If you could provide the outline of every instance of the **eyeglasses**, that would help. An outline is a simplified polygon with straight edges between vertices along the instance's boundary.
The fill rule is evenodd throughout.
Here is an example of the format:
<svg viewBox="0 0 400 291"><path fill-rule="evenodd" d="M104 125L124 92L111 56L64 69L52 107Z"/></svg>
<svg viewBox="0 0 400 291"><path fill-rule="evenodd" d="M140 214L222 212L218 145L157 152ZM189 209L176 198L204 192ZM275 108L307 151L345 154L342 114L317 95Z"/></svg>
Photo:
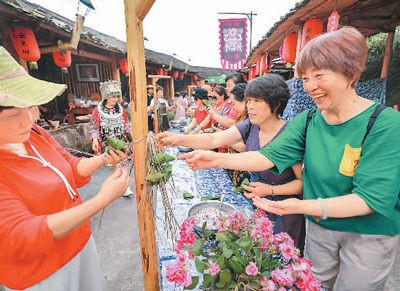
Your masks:
<svg viewBox="0 0 400 291"><path fill-rule="evenodd" d="M209 96L209 99L213 100L217 100L217 97L213 96Z"/></svg>

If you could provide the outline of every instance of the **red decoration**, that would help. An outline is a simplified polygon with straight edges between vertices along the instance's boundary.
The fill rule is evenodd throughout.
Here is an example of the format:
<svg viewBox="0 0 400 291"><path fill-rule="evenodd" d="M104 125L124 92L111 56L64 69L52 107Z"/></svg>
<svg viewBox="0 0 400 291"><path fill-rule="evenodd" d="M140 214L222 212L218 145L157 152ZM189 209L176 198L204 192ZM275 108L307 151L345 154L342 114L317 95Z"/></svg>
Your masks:
<svg viewBox="0 0 400 291"><path fill-rule="evenodd" d="M173 73L173 77L174 79L178 78L179 74L179 72L178 71L174 71Z"/></svg>
<svg viewBox="0 0 400 291"><path fill-rule="evenodd" d="M127 74L129 73L128 62L126 58L122 59L119 59L120 68L122 72L122 73Z"/></svg>
<svg viewBox="0 0 400 291"><path fill-rule="evenodd" d="M66 68L70 66L71 64L71 51L69 50L65 51L58 51L51 53L53 54L53 58L56 65L61 68Z"/></svg>
<svg viewBox="0 0 400 291"><path fill-rule="evenodd" d="M163 68L157 68L156 74L159 75L164 75L164 71Z"/></svg>
<svg viewBox="0 0 400 291"><path fill-rule="evenodd" d="M284 61L288 63L292 63L294 62L296 58L297 38L297 34L295 33L291 33L287 35L286 35L284 39L282 50L282 56Z"/></svg>
<svg viewBox="0 0 400 291"><path fill-rule="evenodd" d="M16 26L9 29L9 34L11 38L14 47L19 57L24 60L28 62L35 62L39 60L41 56L37 41L33 32L30 28L22 26ZM37 69L37 63L36 66Z"/></svg>
<svg viewBox="0 0 400 291"><path fill-rule="evenodd" d="M200 87L200 81L196 81L195 85L197 86L195 87Z"/></svg>
<svg viewBox="0 0 400 291"><path fill-rule="evenodd" d="M302 38L301 48L305 48L304 47L309 41L323 33L323 24L321 20L319 19L311 19L307 21L306 21L303 27Z"/></svg>
<svg viewBox="0 0 400 291"><path fill-rule="evenodd" d="M254 79L256 76L256 71L255 73L256 69L256 68L254 65L253 67L249 67L248 78L248 80Z"/></svg>
<svg viewBox="0 0 400 291"><path fill-rule="evenodd" d="M198 79L197 74L193 74L193 80L196 81Z"/></svg>
<svg viewBox="0 0 400 291"><path fill-rule="evenodd" d="M243 78L247 81L248 79L247 75L243 73L242 74Z"/></svg>
<svg viewBox="0 0 400 291"><path fill-rule="evenodd" d="M182 80L184 79L184 74L183 73L179 75L179 79Z"/></svg>
<svg viewBox="0 0 400 291"><path fill-rule="evenodd" d="M261 75L261 57L256 63L255 71L255 75L257 76Z"/></svg>
<svg viewBox="0 0 400 291"><path fill-rule="evenodd" d="M336 30L338 29L339 21L340 16L336 10L334 10L331 14L329 18L328 17L327 28L327 32L337 31Z"/></svg>
<svg viewBox="0 0 400 291"><path fill-rule="evenodd" d="M165 70L163 73L164 76L167 76L168 74L167 70L166 72Z"/></svg>
<svg viewBox="0 0 400 291"><path fill-rule="evenodd" d="M264 54L261 59L261 64L260 66L261 74L266 73L268 73L271 69L272 64L272 60L271 56L267 53L268 54Z"/></svg>

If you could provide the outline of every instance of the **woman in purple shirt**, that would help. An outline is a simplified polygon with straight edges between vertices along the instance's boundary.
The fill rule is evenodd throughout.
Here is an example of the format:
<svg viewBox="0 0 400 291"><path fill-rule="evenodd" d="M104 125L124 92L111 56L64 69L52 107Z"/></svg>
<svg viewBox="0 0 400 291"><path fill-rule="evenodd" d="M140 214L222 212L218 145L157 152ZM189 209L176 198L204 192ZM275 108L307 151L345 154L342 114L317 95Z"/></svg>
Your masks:
<svg viewBox="0 0 400 291"><path fill-rule="evenodd" d="M264 147L281 133L286 126L286 123L278 117L283 111L290 96L289 90L284 79L280 75L269 74L250 81L246 88L245 93L247 100L248 119L224 131L211 134L193 135L179 135L168 132L163 133L159 135L159 139L164 145L171 146L182 145L188 147L199 149L210 149L228 145L233 145L239 142L244 142L246 146L245 151L253 151ZM249 187L244 186L245 191L244 195L249 199L257 196L275 200L281 200L289 198L302 198L301 164L297 164L287 169L280 175L276 175L268 170L260 172L251 172L251 182ZM299 249L303 250L305 233L304 218L302 215L293 215L277 216L273 214L269 214L270 219L276 222L274 229L275 233L286 232L291 235Z"/></svg>

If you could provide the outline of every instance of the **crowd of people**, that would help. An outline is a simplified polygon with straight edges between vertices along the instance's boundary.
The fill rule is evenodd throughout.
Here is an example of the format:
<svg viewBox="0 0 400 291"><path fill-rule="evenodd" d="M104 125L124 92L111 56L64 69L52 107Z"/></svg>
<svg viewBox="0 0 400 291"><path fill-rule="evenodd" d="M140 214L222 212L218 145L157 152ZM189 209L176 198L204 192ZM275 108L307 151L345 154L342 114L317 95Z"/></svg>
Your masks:
<svg viewBox="0 0 400 291"><path fill-rule="evenodd" d="M205 86L196 88L190 97L184 90L169 101L164 98L164 90L160 85L147 87L148 130L159 124L159 141L166 146L186 146L197 150L180 156L192 169L225 168L235 184L244 187L244 196L252 201L255 208L263 209L274 223L274 232L288 232L300 250L312 263L312 272L326 290L382 290L395 258L400 238L400 152L396 149L400 143L400 113L357 95L355 89L366 62L368 51L364 36L354 28L344 27L339 30L316 37L303 48L296 62L296 73L302 80L304 88L318 108L303 111L289 122L281 118L291 96L286 80L278 74L267 74L247 82L239 72L226 77L226 86ZM129 176L124 166L115 168L93 199L83 202L75 189L88 183L91 174L105 164L116 166L127 159L127 153L120 151L106 151L108 136L129 142L131 129L125 110L119 103L122 94L119 81L107 81L100 85L102 101L93 112L91 127L92 149L97 155L91 158L76 158L64 151L47 132L34 124L38 106L49 101L64 90L65 86L30 78L4 48L0 47L0 80L14 84L17 80L20 85L0 94L7 94L8 98L0 98L0 158L3 162L0 168L0 248L9 251L0 253L0 281L8 290L30 288L34 290L66 290L65 285L78 290L103 290L103 281L89 225L89 218L125 193L129 185ZM168 132L172 112L174 119L188 121L184 134ZM249 178L250 186L240 185L245 177Z"/></svg>

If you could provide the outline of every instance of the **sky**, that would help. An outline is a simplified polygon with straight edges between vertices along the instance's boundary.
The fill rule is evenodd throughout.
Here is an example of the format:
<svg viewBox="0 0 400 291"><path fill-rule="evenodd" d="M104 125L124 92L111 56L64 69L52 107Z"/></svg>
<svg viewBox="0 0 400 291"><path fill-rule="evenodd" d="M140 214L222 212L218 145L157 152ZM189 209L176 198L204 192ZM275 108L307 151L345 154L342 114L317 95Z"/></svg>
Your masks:
<svg viewBox="0 0 400 291"><path fill-rule="evenodd" d="M191 65L221 68L221 64L219 56L219 24L218 19L247 17L240 15L219 15L218 12L257 13L253 18L252 47L256 46L264 34L266 34L276 21L291 10L299 0L204 0L200 1L188 0L156 0L143 22L144 37L148 39L145 43L145 48L171 55L175 54L175 57ZM91 0L96 10L90 12L85 21L84 25L122 40L126 41L124 6L124 0ZM78 0L27 0L38 4L67 18L74 20ZM247 25L249 30L249 21Z"/></svg>

